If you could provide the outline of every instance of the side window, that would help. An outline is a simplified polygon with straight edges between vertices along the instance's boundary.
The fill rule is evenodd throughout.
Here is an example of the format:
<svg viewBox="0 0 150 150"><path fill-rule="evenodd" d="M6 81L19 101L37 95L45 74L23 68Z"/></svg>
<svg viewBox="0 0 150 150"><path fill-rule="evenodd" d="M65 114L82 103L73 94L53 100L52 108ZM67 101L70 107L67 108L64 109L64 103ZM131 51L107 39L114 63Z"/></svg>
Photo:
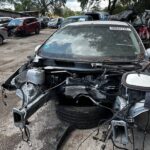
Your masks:
<svg viewBox="0 0 150 150"><path fill-rule="evenodd" d="M63 18L61 18L61 24L63 22Z"/></svg>
<svg viewBox="0 0 150 150"><path fill-rule="evenodd" d="M34 18L29 19L30 21L30 23L36 22L34 20Z"/></svg>
<svg viewBox="0 0 150 150"><path fill-rule="evenodd" d="M37 22L37 19L35 18L33 18L33 22Z"/></svg>
<svg viewBox="0 0 150 150"><path fill-rule="evenodd" d="M30 19L26 19L24 22L25 24L29 24L30 23Z"/></svg>
<svg viewBox="0 0 150 150"><path fill-rule="evenodd" d="M2 18L0 21L1 23L5 23L9 21L8 20L7 18Z"/></svg>
<svg viewBox="0 0 150 150"><path fill-rule="evenodd" d="M25 23L28 24L35 22L35 18L29 18L31 19L27 19L26 18Z"/></svg>
<svg viewBox="0 0 150 150"><path fill-rule="evenodd" d="M7 18L4 18L3 21L4 23L7 22Z"/></svg>
<svg viewBox="0 0 150 150"><path fill-rule="evenodd" d="M0 21L0 23L3 23L4 19L3 21L3 17Z"/></svg>

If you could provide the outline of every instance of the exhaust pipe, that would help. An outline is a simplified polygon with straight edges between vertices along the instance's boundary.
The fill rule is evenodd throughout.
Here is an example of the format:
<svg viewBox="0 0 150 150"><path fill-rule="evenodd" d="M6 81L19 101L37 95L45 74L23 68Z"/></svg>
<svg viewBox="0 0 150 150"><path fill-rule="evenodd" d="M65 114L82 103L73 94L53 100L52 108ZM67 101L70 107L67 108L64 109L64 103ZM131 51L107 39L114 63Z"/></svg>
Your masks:
<svg viewBox="0 0 150 150"><path fill-rule="evenodd" d="M47 92L43 94L42 94L38 97L31 103L29 103L26 107L20 108L22 109L13 108L13 114L14 122L15 126L20 128L24 128L25 124L26 126L27 120L27 119L33 115L39 108L43 106L43 104L50 100L51 100L52 94L53 93Z"/></svg>

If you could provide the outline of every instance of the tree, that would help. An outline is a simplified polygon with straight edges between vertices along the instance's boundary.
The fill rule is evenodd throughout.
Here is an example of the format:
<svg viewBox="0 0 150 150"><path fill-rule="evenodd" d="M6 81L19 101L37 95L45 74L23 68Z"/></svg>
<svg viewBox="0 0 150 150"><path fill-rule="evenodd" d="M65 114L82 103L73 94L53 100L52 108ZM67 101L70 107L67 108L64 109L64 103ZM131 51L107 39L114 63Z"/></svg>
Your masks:
<svg viewBox="0 0 150 150"><path fill-rule="evenodd" d="M56 8L58 7L54 8L53 13L54 15L63 17L64 14L63 9L64 8Z"/></svg>
<svg viewBox="0 0 150 150"><path fill-rule="evenodd" d="M32 0L33 4L33 6L37 7L44 16L45 12L48 12L49 10L52 11L56 9L57 8L61 8L63 5L64 7L64 5L66 2L66 0Z"/></svg>
<svg viewBox="0 0 150 150"><path fill-rule="evenodd" d="M35 10L39 10L41 14L45 15L46 12L53 11L57 8L61 8L64 4L65 6L66 0L0 0L0 4L2 2L8 2L14 5L16 11L20 11Z"/></svg>
<svg viewBox="0 0 150 150"><path fill-rule="evenodd" d="M82 11L83 11L87 5L89 1L90 0L78 0L79 3L80 1L80 5L82 9Z"/></svg>
<svg viewBox="0 0 150 150"><path fill-rule="evenodd" d="M117 1L119 0L109 0L108 7L108 11L111 15L112 14L116 7Z"/></svg>
<svg viewBox="0 0 150 150"><path fill-rule="evenodd" d="M98 6L94 6L90 9L93 11L101 11L101 8Z"/></svg>
<svg viewBox="0 0 150 150"><path fill-rule="evenodd" d="M102 1L100 0L78 0L79 3L80 1L80 5L82 9L82 11L85 10L90 11L88 10L92 10L95 11L93 10L98 11L101 9L99 3Z"/></svg>
<svg viewBox="0 0 150 150"><path fill-rule="evenodd" d="M104 10L106 10L111 14L115 13L114 12L118 12L120 9L120 11L125 9L132 5L135 6L133 7L137 9L136 10L140 11L140 12L146 9L150 9L150 0L104 0L108 2L108 4L107 9ZM79 3L80 1L80 5L82 9L83 10L87 10L88 12L89 8L94 8L93 10L97 9L95 10L97 10L98 6L97 8L98 4L100 7L100 2L103 0L78 0ZM116 10L117 8L117 11Z"/></svg>
<svg viewBox="0 0 150 150"><path fill-rule="evenodd" d="M18 1L14 2L15 11L28 11L32 9L33 8L32 5L32 1L30 0L20 0L20 2L16 2Z"/></svg>
<svg viewBox="0 0 150 150"><path fill-rule="evenodd" d="M66 7L65 7L63 11L63 17L66 18L67 17L76 15L75 12L70 9Z"/></svg>
<svg viewBox="0 0 150 150"><path fill-rule="evenodd" d="M150 10L150 0L145 0L145 8Z"/></svg>
<svg viewBox="0 0 150 150"><path fill-rule="evenodd" d="M100 4L101 0L78 0L79 3L80 1L80 5L82 9L82 10L86 10L84 9L89 10L90 6L92 8L97 8L95 9L100 8ZM118 0L106 0L108 1L108 5L107 9L108 7L108 11L111 15L112 14L114 9L115 9L116 3L117 5Z"/></svg>
<svg viewBox="0 0 150 150"><path fill-rule="evenodd" d="M126 10L128 7L121 4L122 3L117 3L119 4L116 4L114 11L113 9L113 14L117 14L121 12Z"/></svg>

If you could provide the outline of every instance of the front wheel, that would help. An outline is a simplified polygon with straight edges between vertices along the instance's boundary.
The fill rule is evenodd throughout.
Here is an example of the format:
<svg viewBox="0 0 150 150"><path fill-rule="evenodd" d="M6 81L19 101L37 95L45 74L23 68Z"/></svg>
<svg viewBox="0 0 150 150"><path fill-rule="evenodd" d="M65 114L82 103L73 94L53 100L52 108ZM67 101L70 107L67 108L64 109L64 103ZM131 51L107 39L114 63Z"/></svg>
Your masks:
<svg viewBox="0 0 150 150"><path fill-rule="evenodd" d="M97 106L81 107L75 106L71 106L56 104L56 111L57 115L60 120L68 123L72 125L76 128L81 129L88 129L92 128L97 127L102 120L107 119L109 118L111 113L107 110L103 108Z"/></svg>
<svg viewBox="0 0 150 150"><path fill-rule="evenodd" d="M40 29L38 28L35 29L35 34L39 34L40 33Z"/></svg>
<svg viewBox="0 0 150 150"><path fill-rule="evenodd" d="M3 38L4 37L0 36L0 45L4 44L3 43Z"/></svg>

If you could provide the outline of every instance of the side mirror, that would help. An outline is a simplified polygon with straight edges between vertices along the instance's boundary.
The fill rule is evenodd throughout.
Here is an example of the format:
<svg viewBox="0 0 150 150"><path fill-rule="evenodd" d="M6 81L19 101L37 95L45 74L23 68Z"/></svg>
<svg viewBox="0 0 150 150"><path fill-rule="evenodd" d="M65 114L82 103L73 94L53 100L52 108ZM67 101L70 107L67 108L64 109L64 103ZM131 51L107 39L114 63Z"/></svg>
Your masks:
<svg viewBox="0 0 150 150"><path fill-rule="evenodd" d="M38 47L37 45L34 51L35 53L36 54L38 50L41 46L42 45L38 45Z"/></svg>
<svg viewBox="0 0 150 150"><path fill-rule="evenodd" d="M150 59L150 48L148 48L147 50L146 48L145 57L148 59Z"/></svg>

